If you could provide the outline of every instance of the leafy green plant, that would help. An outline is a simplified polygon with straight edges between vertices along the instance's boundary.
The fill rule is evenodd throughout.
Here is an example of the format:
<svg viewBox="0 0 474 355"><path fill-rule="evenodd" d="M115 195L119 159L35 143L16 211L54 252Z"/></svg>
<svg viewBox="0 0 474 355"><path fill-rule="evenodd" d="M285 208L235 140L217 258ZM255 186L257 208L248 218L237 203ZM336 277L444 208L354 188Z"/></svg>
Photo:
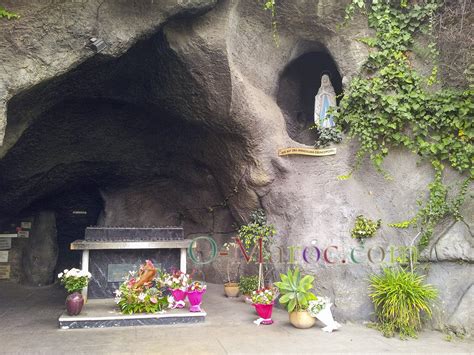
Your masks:
<svg viewBox="0 0 474 355"><path fill-rule="evenodd" d="M370 297L374 303L377 320L376 328L380 330L384 336L389 337L394 336L395 332L399 332L401 338L410 337L416 337L417 331L421 329L422 321L421 314L425 313L428 317L432 317L432 311L431 304L437 297L437 290L431 285L424 283L424 277L401 268L384 268L382 275L372 275L370 278Z"/></svg>
<svg viewBox="0 0 474 355"><path fill-rule="evenodd" d="M252 292L257 290L259 285L259 279L258 275L252 275L250 276L242 276L240 277L239 286L240 292L244 295L248 295L252 294Z"/></svg>
<svg viewBox="0 0 474 355"><path fill-rule="evenodd" d="M317 125L314 125L310 127L311 130L315 130L318 136L314 144L315 148L323 148L327 146L332 143L336 143L336 144L341 142L343 138L342 133L338 127L328 127L324 128Z"/></svg>
<svg viewBox="0 0 474 355"><path fill-rule="evenodd" d="M258 245L259 239L262 239L262 245L263 249L264 257L269 257L270 254L269 247L272 241L272 238L276 233L275 227L272 225L268 225L265 212L261 209L258 209L251 214L251 220L249 224L243 225L239 228L238 233L239 238L242 242L247 250L248 252L253 246Z"/></svg>
<svg viewBox="0 0 474 355"><path fill-rule="evenodd" d="M5 18L9 20L16 19L17 19L21 17L17 14L9 11L4 8L5 7L0 6L0 18Z"/></svg>
<svg viewBox="0 0 474 355"><path fill-rule="evenodd" d="M258 246L261 239L262 255L267 260L271 255L270 250L270 246L273 241L273 236L277 233L273 225L268 225L265 212L261 209L258 209L251 214L251 222L246 225L241 226L238 231L238 236L246 250L252 256L250 250L252 246ZM259 260L259 280L258 289L264 284L263 275L263 260ZM257 256L256 255L252 257L256 260ZM267 263L264 267L267 268Z"/></svg>
<svg viewBox="0 0 474 355"><path fill-rule="evenodd" d="M431 21L439 3L435 0L425 0L423 5L406 1L373 1L353 0L346 10L346 20L350 20L355 10L360 9L367 15L369 27L375 30L375 37L358 39L372 49L359 77L353 80L341 101L338 110L333 114L336 120L347 123L349 127L349 136L359 139L360 147L354 169L358 167L364 156L369 156L377 169L383 172L382 164L391 147L401 146L432 162L436 170L435 180L429 185L430 193L428 201L421 205L418 214L408 221L392 224L397 227L418 226L422 232L420 247L427 245L435 227L443 218L451 216L458 218L458 204L463 202L467 188L461 188L456 199L456 206L450 206L447 197L449 188L442 183L441 172L445 163L460 172L469 174L471 182L474 176L474 126L472 118L474 109L474 92L472 87L463 91L447 89L434 90L431 85L437 82L437 65L433 67L432 74L427 78L420 76L412 64L411 50L414 45L414 36L421 32L430 34L432 29ZM436 63L437 51L435 44L431 42L428 46L430 59ZM344 180L352 174L339 177Z"/></svg>
<svg viewBox="0 0 474 355"><path fill-rule="evenodd" d="M279 300L281 304L285 305L288 312L307 310L310 301L317 300L317 297L310 291L313 287L314 276L308 275L302 276L298 267L293 272L290 268L287 274L280 274L281 281L275 283L275 286L279 289L281 296Z"/></svg>
<svg viewBox="0 0 474 355"><path fill-rule="evenodd" d="M238 283L237 281L240 270L241 265L240 258L232 258L229 254L230 249L238 249L238 244L234 242L227 242L223 244L223 248L227 253L228 255L226 259L226 279L224 280L224 284L231 284Z"/></svg>
<svg viewBox="0 0 474 355"><path fill-rule="evenodd" d="M428 246L431 237L437 224L446 217L452 216L457 220L462 220L462 216L460 212L460 208L464 202L465 197L471 180L470 178L465 179L461 185L458 194L452 198L449 197L449 190L447 186L442 183L442 173L443 167L439 162L435 162L434 165L436 172L435 178L433 182L429 184L429 197L426 203L420 200L418 202L420 208L415 216L409 220L396 223L389 224L389 226L399 228L418 227L421 231L418 245L421 250Z"/></svg>
<svg viewBox="0 0 474 355"><path fill-rule="evenodd" d="M375 222L372 220L359 214L356 218L354 227L351 231L351 237L357 239L362 240L373 237L378 229L379 229L381 225L381 221L380 219Z"/></svg>
<svg viewBox="0 0 474 355"><path fill-rule="evenodd" d="M274 41L277 47L279 46L279 40L277 23L276 18L276 0L263 0L263 7L266 11L270 11L271 15L272 31Z"/></svg>

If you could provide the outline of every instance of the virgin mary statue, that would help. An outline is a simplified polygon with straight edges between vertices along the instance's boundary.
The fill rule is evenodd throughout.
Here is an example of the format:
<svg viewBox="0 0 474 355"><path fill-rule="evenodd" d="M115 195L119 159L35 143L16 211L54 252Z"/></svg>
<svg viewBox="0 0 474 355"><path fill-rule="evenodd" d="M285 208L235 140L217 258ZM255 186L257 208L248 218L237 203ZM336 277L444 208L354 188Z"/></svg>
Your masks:
<svg viewBox="0 0 474 355"><path fill-rule="evenodd" d="M332 115L328 114L329 107L336 107L336 95L334 89L332 85L329 77L327 74L323 74L321 78L321 84L315 99L314 120L316 125L322 128L334 127L335 125Z"/></svg>

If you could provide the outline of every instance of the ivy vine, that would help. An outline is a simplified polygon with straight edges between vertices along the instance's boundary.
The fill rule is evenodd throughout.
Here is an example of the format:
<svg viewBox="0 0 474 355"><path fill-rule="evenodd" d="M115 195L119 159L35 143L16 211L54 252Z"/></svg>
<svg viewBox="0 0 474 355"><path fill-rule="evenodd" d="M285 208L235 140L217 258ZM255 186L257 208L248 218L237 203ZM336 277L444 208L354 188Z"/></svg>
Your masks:
<svg viewBox="0 0 474 355"><path fill-rule="evenodd" d="M463 203L469 184L474 177L474 127L473 123L474 97L472 87L462 91L447 89L435 90L433 84L437 82L437 65L433 66L430 77L424 78L415 70L410 50L414 43L414 35L421 32L429 35L431 28L431 19L438 7L437 1L433 0L411 4L408 0L388 1L372 0L369 4L361 0L353 0L346 10L346 21L350 19L356 9L360 9L367 15L369 27L375 30L375 37L359 39L370 47L371 51L359 77L353 79L340 104L335 116L339 123L344 122L349 126L349 135L360 141L360 149L357 155L355 169L364 157L369 156L377 170L383 171L382 164L391 147L401 146L432 162L436 172L434 181L428 186L430 192L428 201L421 204L417 215L408 221L390 224L395 227L418 226L422 231L419 246L424 247L428 244L436 224L446 217L453 216L457 219L462 219L458 209ZM444 168L443 164L449 165L460 173L466 173L467 177L455 198L451 201L448 197L449 188L443 184L442 173ZM436 58L437 52L434 44L429 44L431 57Z"/></svg>
<svg viewBox="0 0 474 355"><path fill-rule="evenodd" d="M373 37L358 39L371 49L359 76L353 79L340 102L338 109L334 113L334 117L339 126L346 124L349 128L349 136L358 140L360 145L352 171L339 179L348 179L367 155L377 170L390 177L383 169L383 161L392 147L403 147L431 162L435 170L435 179L428 185L429 195L427 202L419 202L420 208L414 217L406 221L390 224L394 227L403 228L415 226L421 229L420 248L427 246L436 225L443 219L450 216L456 219L462 219L459 209L463 203L469 186L474 178L474 86L470 85L465 90L435 89L438 83L437 50L432 33L434 16L439 7L438 0L411 1L407 0L352 0L346 8L344 24L350 21L355 12L359 11L367 16L368 26L376 32ZM414 67L414 56L412 52L417 34L424 34L429 41L425 51L434 64L428 77L421 76ZM443 184L443 172L445 164L467 176L455 196L450 199L450 187ZM265 8L276 13L274 0L265 1ZM471 74L470 68L466 68L466 75Z"/></svg>
<svg viewBox="0 0 474 355"><path fill-rule="evenodd" d="M453 197L449 197L449 187L444 184L442 180L443 165L438 162L433 163L436 172L434 181L429 184L429 196L428 201L424 203L421 199L418 202L420 208L415 216L409 220L397 223L388 224L390 227L401 228L415 227L421 229L420 238L418 244L419 248L422 249L428 246L431 237L437 224L445 218L451 216L456 220L463 220L462 216L460 212L460 208L464 202L470 182L469 178L465 179L462 183L457 194Z"/></svg>
<svg viewBox="0 0 474 355"><path fill-rule="evenodd" d="M5 18L9 20L16 19L20 18L21 17L17 14L13 12L11 12L7 10L2 6L0 6L0 19L3 18Z"/></svg>
<svg viewBox="0 0 474 355"><path fill-rule="evenodd" d="M271 13L272 33L274 41L277 47L279 46L279 40L277 24L276 15L276 0L263 0L263 6L264 10L268 11Z"/></svg>
<svg viewBox="0 0 474 355"><path fill-rule="evenodd" d="M372 238L380 227L381 225L381 220L374 221L362 215L357 215L354 226L351 232L351 237L363 241L367 238Z"/></svg>

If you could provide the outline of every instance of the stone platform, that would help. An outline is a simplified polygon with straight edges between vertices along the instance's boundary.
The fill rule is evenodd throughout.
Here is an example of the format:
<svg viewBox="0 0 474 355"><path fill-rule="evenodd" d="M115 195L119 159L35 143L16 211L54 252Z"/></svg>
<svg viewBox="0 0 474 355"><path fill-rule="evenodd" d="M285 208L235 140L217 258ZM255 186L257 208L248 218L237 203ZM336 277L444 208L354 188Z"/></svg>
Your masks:
<svg viewBox="0 0 474 355"><path fill-rule="evenodd" d="M113 299L89 299L80 315L76 316L69 316L65 311L59 318L59 328L64 329L95 328L102 328L132 326L159 325L192 324L204 322L207 315L205 311L199 312L189 312L188 308L168 310L163 313L151 314L142 314L124 315L119 312Z"/></svg>

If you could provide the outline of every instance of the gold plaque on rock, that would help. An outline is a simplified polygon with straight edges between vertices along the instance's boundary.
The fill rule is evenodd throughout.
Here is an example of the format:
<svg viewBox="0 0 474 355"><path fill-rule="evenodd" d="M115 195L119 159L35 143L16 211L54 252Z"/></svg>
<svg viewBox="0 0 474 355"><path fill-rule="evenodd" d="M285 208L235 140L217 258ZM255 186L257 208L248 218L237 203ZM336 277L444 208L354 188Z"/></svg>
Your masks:
<svg viewBox="0 0 474 355"><path fill-rule="evenodd" d="M336 148L319 149L313 148L284 148L278 150L278 156L297 155L318 156L324 156L335 155L336 153Z"/></svg>
<svg viewBox="0 0 474 355"><path fill-rule="evenodd" d="M10 277L10 265L8 264L0 264L0 279L9 279Z"/></svg>

